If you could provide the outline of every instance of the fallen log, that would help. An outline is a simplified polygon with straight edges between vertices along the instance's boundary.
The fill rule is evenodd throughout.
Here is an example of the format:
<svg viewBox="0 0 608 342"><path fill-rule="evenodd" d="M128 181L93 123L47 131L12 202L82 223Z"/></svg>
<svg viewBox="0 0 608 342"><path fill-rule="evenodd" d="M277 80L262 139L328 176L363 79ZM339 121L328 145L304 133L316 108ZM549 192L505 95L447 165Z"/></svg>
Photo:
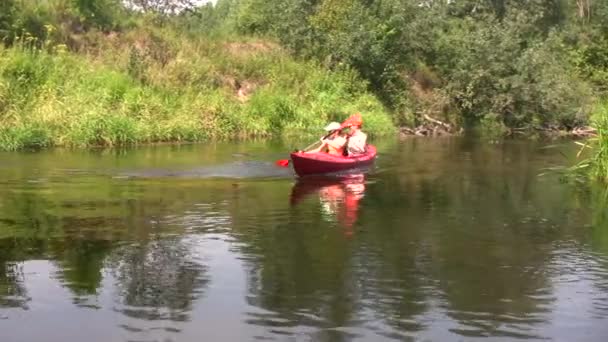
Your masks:
<svg viewBox="0 0 608 342"><path fill-rule="evenodd" d="M448 130L451 130L451 125L431 117L426 114L424 114L423 117L424 119L433 123L441 126Z"/></svg>

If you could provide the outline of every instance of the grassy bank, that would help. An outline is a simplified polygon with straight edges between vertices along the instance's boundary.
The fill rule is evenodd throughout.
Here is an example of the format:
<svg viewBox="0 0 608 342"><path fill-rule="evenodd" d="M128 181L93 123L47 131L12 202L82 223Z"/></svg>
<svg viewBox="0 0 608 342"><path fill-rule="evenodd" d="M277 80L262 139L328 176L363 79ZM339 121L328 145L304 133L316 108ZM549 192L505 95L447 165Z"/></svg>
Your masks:
<svg viewBox="0 0 608 342"><path fill-rule="evenodd" d="M352 70L330 71L312 62L297 61L271 41L223 38L187 38L169 30L148 30L142 28L119 34L88 33L77 53L67 51L64 45L47 42L34 49L31 40L23 39L11 48L0 48L0 149L11 150L32 147L63 146L111 146L154 142L191 141L269 136L314 134L319 135L326 122L342 120L354 112L362 112L367 132L378 135L394 132L394 127L388 113L377 99L366 90L366 85Z"/></svg>
<svg viewBox="0 0 608 342"><path fill-rule="evenodd" d="M341 120L353 112L363 112L367 130L373 134L390 133L398 124L404 132L419 134L452 133L464 130L499 136L507 134L528 136L536 132L574 132L586 130L597 99L607 97L608 63L608 2L591 2L583 12L576 4L556 1L474 3L470 1L436 1L421 7L418 0L335 0L270 2L258 0L221 0L199 7L186 0L107 0L85 1L63 0L0 1L0 84L0 149L16 149L31 146L70 146L115 145L169 141L203 141L211 139L317 134L329 120Z"/></svg>
<svg viewBox="0 0 608 342"><path fill-rule="evenodd" d="M591 118L592 125L596 130L596 135L584 142L577 143L582 146L579 155L585 154L585 159L571 168L574 174L581 174L585 177L589 177L594 181L599 181L604 183L608 183L608 101L598 106Z"/></svg>

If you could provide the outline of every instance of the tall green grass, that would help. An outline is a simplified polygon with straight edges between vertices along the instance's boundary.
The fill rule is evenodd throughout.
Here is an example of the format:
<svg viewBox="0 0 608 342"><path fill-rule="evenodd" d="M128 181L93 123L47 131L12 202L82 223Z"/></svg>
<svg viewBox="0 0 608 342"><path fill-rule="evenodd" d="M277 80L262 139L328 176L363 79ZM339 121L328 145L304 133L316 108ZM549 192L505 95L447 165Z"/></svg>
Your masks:
<svg viewBox="0 0 608 342"><path fill-rule="evenodd" d="M599 104L596 109L591 118L592 126L596 129L597 133L594 137L588 139L584 142L576 142L580 147L577 157L585 154L585 158L581 162L570 168L570 173L578 177L589 177L594 181L599 181L604 183L608 183L608 102L604 102L603 104Z"/></svg>
<svg viewBox="0 0 608 342"><path fill-rule="evenodd" d="M366 91L366 85L351 71L330 72L315 63L296 61L273 42L244 39L194 39L182 36L169 29L140 28L121 34L91 32L84 38L78 54L69 52L61 46L45 46L41 49L19 43L8 49L0 47L0 149L11 150L32 147L63 146L112 146L154 142L202 141L216 139L319 134L328 121L341 121L354 112L362 112L366 131L375 136L395 132L390 116L377 99ZM239 96L239 87L245 92Z"/></svg>
<svg viewBox="0 0 608 342"><path fill-rule="evenodd" d="M593 124L597 131L597 136L591 141L593 150L593 155L591 159L592 171L593 177L605 182L608 182L608 103L603 103L592 117Z"/></svg>

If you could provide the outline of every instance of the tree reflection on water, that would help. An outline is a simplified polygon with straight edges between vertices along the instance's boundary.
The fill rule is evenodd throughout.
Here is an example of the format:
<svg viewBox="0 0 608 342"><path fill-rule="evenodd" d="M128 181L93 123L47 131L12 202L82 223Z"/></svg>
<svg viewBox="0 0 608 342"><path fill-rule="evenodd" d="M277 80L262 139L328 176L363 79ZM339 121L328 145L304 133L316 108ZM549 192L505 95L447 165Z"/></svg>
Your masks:
<svg viewBox="0 0 608 342"><path fill-rule="evenodd" d="M25 286L25 280L21 263L13 262L4 262L0 259L0 308L5 307L19 307L26 310L28 308L27 304L29 300L27 296L27 292Z"/></svg>
<svg viewBox="0 0 608 342"><path fill-rule="evenodd" d="M550 179L537 177L537 171L552 158L548 151L540 151L532 144L472 145L454 140L423 142L417 140L397 146L375 173L352 174L347 177L308 177L301 179L210 179L112 180L101 177L65 179L43 185L2 185L0 193L0 307L26 308L49 303L40 298L40 289L60 284L53 303L64 302L61 313L71 310L71 317L101 314L111 328L142 339L159 336L154 328L180 329L184 341L193 341L202 330L213 332L221 318L236 317L231 322L242 335L261 333L263 338L299 338L304 334L314 340L395 339L459 340L486 337L513 339L563 337L566 341L585 331L601 337L608 314L608 236L605 194L591 193L591 198L575 197L568 188ZM50 277L30 277L21 266L31 260L48 260L58 268ZM74 304L74 297L100 297L96 311ZM225 301L232 309L214 314ZM245 274L225 276L228 270ZM199 241L212 240L218 244L204 244ZM62 329L71 329L67 318ZM184 159L201 156L184 154Z"/></svg>
<svg viewBox="0 0 608 342"><path fill-rule="evenodd" d="M109 267L116 280L118 289L117 300L124 305L119 311L130 317L151 320L187 321L189 312L192 308L193 301L199 296L207 282L204 266L192 258L191 250L183 238L154 238L151 240L120 248L109 258Z"/></svg>

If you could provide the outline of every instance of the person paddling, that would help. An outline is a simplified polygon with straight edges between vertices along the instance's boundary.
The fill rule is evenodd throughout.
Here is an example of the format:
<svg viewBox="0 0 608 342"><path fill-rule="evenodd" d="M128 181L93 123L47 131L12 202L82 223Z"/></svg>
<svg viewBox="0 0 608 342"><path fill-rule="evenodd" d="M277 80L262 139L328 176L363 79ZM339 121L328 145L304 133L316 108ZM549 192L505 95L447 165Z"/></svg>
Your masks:
<svg viewBox="0 0 608 342"><path fill-rule="evenodd" d="M343 155L344 151L344 147L346 143L346 138L341 135L341 129L343 128L341 124L337 122L332 122L324 128L329 132L333 132L330 136L326 138L321 140L322 144L317 148L313 150L306 152L311 153L325 152L332 155Z"/></svg>
<svg viewBox="0 0 608 342"><path fill-rule="evenodd" d="M360 114L356 114L351 118L341 127L346 127L350 128L350 132L347 139L346 150L348 156L355 156L366 152L366 143L367 135L360 130L362 126L362 120Z"/></svg>

